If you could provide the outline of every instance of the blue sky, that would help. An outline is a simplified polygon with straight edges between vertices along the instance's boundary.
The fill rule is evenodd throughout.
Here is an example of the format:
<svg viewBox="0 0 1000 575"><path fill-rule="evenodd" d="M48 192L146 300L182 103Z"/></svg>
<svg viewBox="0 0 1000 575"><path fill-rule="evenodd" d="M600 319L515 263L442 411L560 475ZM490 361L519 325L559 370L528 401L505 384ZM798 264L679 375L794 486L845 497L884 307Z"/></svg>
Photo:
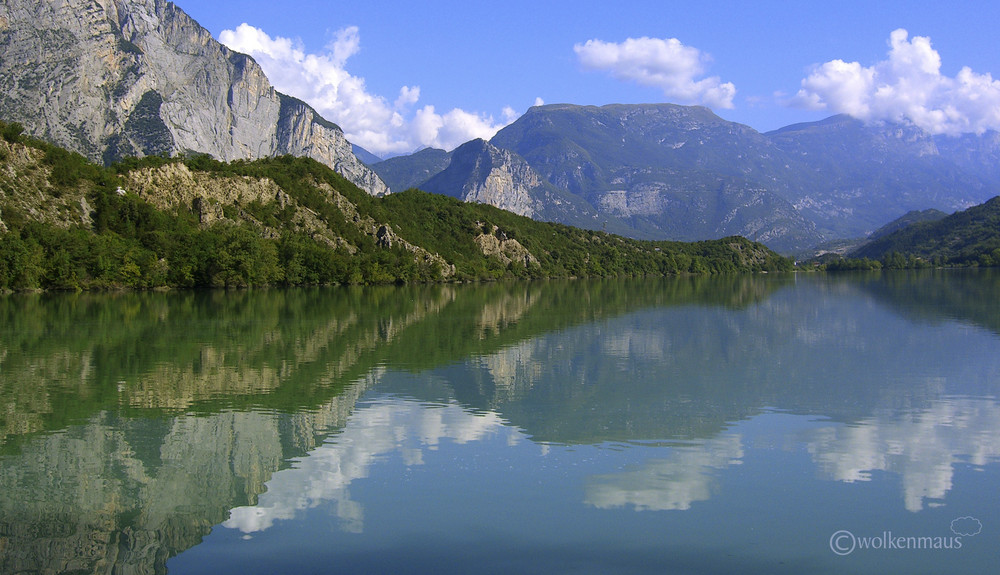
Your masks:
<svg viewBox="0 0 1000 575"><path fill-rule="evenodd" d="M798 122L817 120L843 111L867 120L909 121L937 134L1000 129L1000 55L1000 2L781 2L593 1L419 2L264 0L193 2L178 0L177 4L225 44L254 56L278 89L307 101L328 119L340 125L351 140L380 155L406 153L429 145L449 149L475 137L487 137L538 103L608 104L664 102L707 105L723 118L746 124L762 132Z"/></svg>

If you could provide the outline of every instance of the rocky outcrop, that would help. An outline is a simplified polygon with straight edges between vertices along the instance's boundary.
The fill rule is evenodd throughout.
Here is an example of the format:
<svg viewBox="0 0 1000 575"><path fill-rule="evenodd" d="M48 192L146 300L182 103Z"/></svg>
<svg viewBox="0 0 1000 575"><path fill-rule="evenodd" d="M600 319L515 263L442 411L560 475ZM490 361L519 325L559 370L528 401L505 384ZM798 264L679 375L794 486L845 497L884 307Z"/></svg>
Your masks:
<svg viewBox="0 0 1000 575"><path fill-rule="evenodd" d="M88 202L85 188L61 190L57 198L53 192L53 187L50 181L51 167L44 162L45 153L40 150L19 144L13 144L0 138L0 233L8 231L4 211L19 213L28 219L62 227L77 225L87 226L91 224L91 207Z"/></svg>
<svg viewBox="0 0 1000 575"><path fill-rule="evenodd" d="M537 173L521 158L508 150L502 150L478 138L461 146L452 153L451 161L446 169L420 186L427 191L455 196L464 201L489 204L528 217L536 217L542 208L534 192L544 183Z"/></svg>
<svg viewBox="0 0 1000 575"><path fill-rule="evenodd" d="M310 157L327 165L374 196L390 192L381 179L356 158L340 127L323 119L305 103L275 91L258 64L250 56L230 51L174 4L163 0L71 0L41 3L17 0L1 3L0 7L0 118L22 123L30 134L99 161L109 162L126 156L189 153L205 153L225 162L287 154Z"/></svg>
<svg viewBox="0 0 1000 575"><path fill-rule="evenodd" d="M522 264L527 267L540 265L538 259L532 254L519 242L515 239L507 237L506 233L493 226L491 232L478 235L474 240L484 255L498 259L505 265L515 262Z"/></svg>

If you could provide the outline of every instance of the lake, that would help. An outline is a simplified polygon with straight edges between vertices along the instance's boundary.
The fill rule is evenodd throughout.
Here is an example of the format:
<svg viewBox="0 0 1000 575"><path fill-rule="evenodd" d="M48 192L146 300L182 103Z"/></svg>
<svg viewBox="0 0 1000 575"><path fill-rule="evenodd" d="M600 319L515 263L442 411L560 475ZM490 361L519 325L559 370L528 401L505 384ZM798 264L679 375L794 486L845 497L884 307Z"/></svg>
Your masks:
<svg viewBox="0 0 1000 575"><path fill-rule="evenodd" d="M811 274L214 292L10 295L0 298L0 573L519 573L789 573L983 573L995 570L1000 551L1000 274L986 269L862 274Z"/></svg>

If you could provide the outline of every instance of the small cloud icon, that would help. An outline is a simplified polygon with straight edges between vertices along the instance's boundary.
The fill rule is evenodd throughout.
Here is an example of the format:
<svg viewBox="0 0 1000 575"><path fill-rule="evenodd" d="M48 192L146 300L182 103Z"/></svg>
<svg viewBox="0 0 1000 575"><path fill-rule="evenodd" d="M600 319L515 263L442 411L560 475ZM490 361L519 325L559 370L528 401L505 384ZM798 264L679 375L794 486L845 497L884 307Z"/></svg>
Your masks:
<svg viewBox="0 0 1000 575"><path fill-rule="evenodd" d="M965 516L954 519L951 523L951 531L957 535L964 536L974 536L979 534L982 530L982 523L976 518L969 516Z"/></svg>

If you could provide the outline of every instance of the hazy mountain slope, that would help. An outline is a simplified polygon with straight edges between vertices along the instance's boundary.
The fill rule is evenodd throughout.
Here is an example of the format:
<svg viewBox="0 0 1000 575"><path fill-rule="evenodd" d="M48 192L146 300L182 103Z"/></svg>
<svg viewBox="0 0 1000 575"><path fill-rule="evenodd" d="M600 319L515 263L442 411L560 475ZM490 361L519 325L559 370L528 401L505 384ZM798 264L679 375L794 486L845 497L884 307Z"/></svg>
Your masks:
<svg viewBox="0 0 1000 575"><path fill-rule="evenodd" d="M628 223L637 235L690 240L736 235L759 239L775 249L788 251L820 241L812 225L775 191L784 184L779 176L787 163L769 140L750 128L721 119L706 108L659 104L594 106L555 105L536 107L498 133L490 142L498 147L509 149L523 156L548 182L581 197L598 210L602 218L618 218Z"/></svg>
<svg viewBox="0 0 1000 575"><path fill-rule="evenodd" d="M413 187L417 187L449 166L452 154L444 150L432 148L426 148L409 155L393 157L374 164L371 167L393 191L402 191Z"/></svg>
<svg viewBox="0 0 1000 575"><path fill-rule="evenodd" d="M368 167L374 164L382 161L382 158L370 152L364 148L355 144L352 144L352 151L357 158Z"/></svg>
<svg viewBox="0 0 1000 575"><path fill-rule="evenodd" d="M941 154L949 159L962 169L986 180L995 188L1000 179L1000 132L992 130L981 134L967 133L956 137L940 136L936 137L935 141Z"/></svg>
<svg viewBox="0 0 1000 575"><path fill-rule="evenodd" d="M912 127L891 124L867 125L844 115L817 122L794 125L766 134L720 118L706 108L665 104L590 106L561 104L536 107L498 133L489 144L517 153L547 182L568 195L570 204L590 205L598 212L596 220L634 237L694 240L735 234L757 239L787 254L828 241L863 237L909 211L935 209L949 212L980 203L1000 190L1000 135L993 133L957 137L933 136ZM434 191L464 198L467 183L455 170L434 180ZM412 185L435 167L421 164L423 171L407 183ZM414 160L399 158L394 165L400 172ZM511 200L494 196L496 205ZM566 221L555 212L550 217L556 221Z"/></svg>
<svg viewBox="0 0 1000 575"><path fill-rule="evenodd" d="M913 127L892 124L868 125L847 116L834 116L823 121L790 126L765 135L781 150L805 168L790 174L784 193L800 212L814 222L828 237L857 237L865 235L907 212L932 208L949 212L982 202L996 193L996 183L984 179L985 171L977 173L960 165L952 155L958 140L933 136ZM971 152L964 162L968 167L978 161Z"/></svg>
<svg viewBox="0 0 1000 575"><path fill-rule="evenodd" d="M914 224L926 222L932 222L940 220L948 216L948 214L939 210L933 209L918 211L912 211L882 227L869 235L868 240L874 240L889 235Z"/></svg>
<svg viewBox="0 0 1000 575"><path fill-rule="evenodd" d="M340 128L324 120L303 102L277 93L252 58L227 49L173 3L162 0L67 0L56 2L10 0L0 5L0 118L22 123L29 134L82 154L93 160L107 162L127 156L202 152L224 161L288 154L311 157L331 167L373 195L387 193L384 183L355 157Z"/></svg>
<svg viewBox="0 0 1000 575"><path fill-rule="evenodd" d="M761 181L773 176L770 172L771 166L761 160L778 153L768 140L751 128L723 120L706 108L664 104L595 106L553 105L534 107L519 119L499 132L491 141L494 145L515 151L524 157L550 182L582 195L598 195L604 189L662 180L664 176L683 175L686 185L701 185L701 178L712 182L718 177L739 177Z"/></svg>

